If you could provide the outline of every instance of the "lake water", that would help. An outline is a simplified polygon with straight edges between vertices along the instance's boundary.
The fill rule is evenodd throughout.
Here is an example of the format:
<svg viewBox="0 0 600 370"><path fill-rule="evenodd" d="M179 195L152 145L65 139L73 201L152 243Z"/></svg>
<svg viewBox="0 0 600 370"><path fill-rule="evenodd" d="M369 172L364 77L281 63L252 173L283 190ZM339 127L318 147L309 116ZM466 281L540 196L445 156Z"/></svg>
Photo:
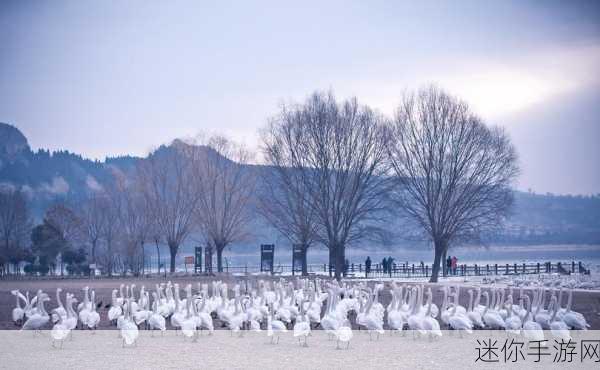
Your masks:
<svg viewBox="0 0 600 370"><path fill-rule="evenodd" d="M482 265L489 264L506 264L549 261L554 262L561 262L580 261L589 266L594 267L600 266L600 245L537 245L533 246L502 246L480 247L459 247L451 249L447 254L458 257L459 263L476 264ZM379 250L364 250L356 248L348 248L346 255L350 263L364 263L366 257L370 256L373 263L379 263L385 257L392 256L397 263L418 264L422 261L430 265L433 260L433 249L424 247L422 248L403 248ZM228 250L224 251L224 263L230 266L245 266L254 267L260 265L260 248L258 245L255 252L239 252ZM311 248L308 253L308 264L323 264L328 262L328 251L323 248ZM276 247L274 257L274 265L291 265L292 253L290 249ZM194 254L184 250L178 257L178 270L184 270L184 256L190 256ZM160 255L163 261L168 267L168 253ZM156 265L156 255L151 255L152 265ZM216 254L212 265L216 267Z"/></svg>

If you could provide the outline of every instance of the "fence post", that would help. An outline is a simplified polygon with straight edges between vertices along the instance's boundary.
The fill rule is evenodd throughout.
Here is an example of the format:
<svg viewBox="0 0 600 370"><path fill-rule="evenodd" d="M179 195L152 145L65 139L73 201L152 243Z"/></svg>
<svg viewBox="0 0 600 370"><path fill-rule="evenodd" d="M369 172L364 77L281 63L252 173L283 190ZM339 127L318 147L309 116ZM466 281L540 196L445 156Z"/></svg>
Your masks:
<svg viewBox="0 0 600 370"><path fill-rule="evenodd" d="M327 264L323 264L323 272L327 272Z"/></svg>
<svg viewBox="0 0 600 370"><path fill-rule="evenodd" d="M572 261L571 268L571 273L575 273L575 263L576 262Z"/></svg>
<svg viewBox="0 0 600 370"><path fill-rule="evenodd" d="M540 272L540 264L538 261L537 266L536 273L539 274Z"/></svg>
<svg viewBox="0 0 600 370"><path fill-rule="evenodd" d="M490 271L489 268L489 264L486 264L486 273L488 276Z"/></svg>
<svg viewBox="0 0 600 370"><path fill-rule="evenodd" d="M506 275L510 274L509 273L509 265L507 262L506 267Z"/></svg>
<svg viewBox="0 0 600 370"><path fill-rule="evenodd" d="M429 277L429 269L427 264L425 267L425 277Z"/></svg>
<svg viewBox="0 0 600 370"><path fill-rule="evenodd" d="M412 273L414 276L415 272L415 266L416 265L412 264Z"/></svg>
<svg viewBox="0 0 600 370"><path fill-rule="evenodd" d="M498 263L494 264L494 271L495 275L498 275L498 264L496 264Z"/></svg>

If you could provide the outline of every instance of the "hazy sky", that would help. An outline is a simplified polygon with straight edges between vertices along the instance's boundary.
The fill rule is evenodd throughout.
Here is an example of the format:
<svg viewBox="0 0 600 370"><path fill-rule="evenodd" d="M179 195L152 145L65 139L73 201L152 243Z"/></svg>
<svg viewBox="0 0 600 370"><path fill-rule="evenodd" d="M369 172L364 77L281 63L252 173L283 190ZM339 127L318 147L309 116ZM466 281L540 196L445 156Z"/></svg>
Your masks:
<svg viewBox="0 0 600 370"><path fill-rule="evenodd" d="M361 101L390 115L404 90L434 82L469 102L474 110L490 123L508 128L520 154L523 172L517 188L559 193L600 193L600 1L354 1L241 1L237 2L215 1L165 2L151 1L0 1L0 122L12 123L24 132L33 148L65 149L101 160L107 155L128 154L144 155L150 148L178 137L189 137L200 133L222 132L256 148L257 130L282 101L301 100L315 89L333 89L339 99L354 95Z"/></svg>

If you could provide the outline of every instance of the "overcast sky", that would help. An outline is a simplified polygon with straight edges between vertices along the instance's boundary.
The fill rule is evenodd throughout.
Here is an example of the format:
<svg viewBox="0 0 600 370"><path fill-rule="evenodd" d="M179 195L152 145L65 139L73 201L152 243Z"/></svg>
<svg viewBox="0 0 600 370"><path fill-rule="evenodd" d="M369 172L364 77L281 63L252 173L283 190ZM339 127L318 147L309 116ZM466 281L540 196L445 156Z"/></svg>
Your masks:
<svg viewBox="0 0 600 370"><path fill-rule="evenodd" d="M203 133L222 132L255 148L258 144L257 130L283 101L302 100L315 89L333 89L338 98L352 97L390 115L403 92L433 82L464 99L490 124L506 126L517 146L523 171L517 188L556 193L600 193L600 5L600 1L355 1L241 1L237 2L215 1L166 2L150 1L4 1L0 1L0 122L12 123L24 132L33 148L66 149L93 158L124 154L143 155L153 147L179 137L190 137Z"/></svg>

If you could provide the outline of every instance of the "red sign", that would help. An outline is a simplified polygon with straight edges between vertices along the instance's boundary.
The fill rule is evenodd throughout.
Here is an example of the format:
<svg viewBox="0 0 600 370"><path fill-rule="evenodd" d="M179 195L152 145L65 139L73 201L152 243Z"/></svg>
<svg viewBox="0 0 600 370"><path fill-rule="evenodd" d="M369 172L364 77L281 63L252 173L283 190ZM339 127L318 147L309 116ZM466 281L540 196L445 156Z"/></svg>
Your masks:
<svg viewBox="0 0 600 370"><path fill-rule="evenodd" d="M185 263L186 265L190 264L194 264L194 256L185 256Z"/></svg>

